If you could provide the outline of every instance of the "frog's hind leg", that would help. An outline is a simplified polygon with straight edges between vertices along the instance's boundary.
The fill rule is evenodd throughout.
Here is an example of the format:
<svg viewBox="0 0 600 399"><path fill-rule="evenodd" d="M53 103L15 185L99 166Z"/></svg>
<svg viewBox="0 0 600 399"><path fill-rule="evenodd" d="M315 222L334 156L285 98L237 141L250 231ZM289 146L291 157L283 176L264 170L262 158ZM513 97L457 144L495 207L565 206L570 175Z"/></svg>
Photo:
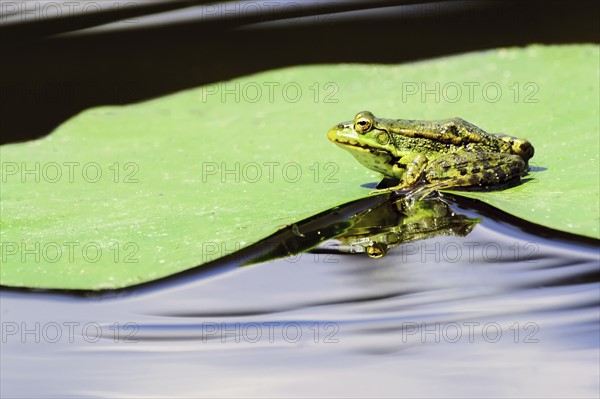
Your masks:
<svg viewBox="0 0 600 399"><path fill-rule="evenodd" d="M524 160L520 157L516 155L501 153L492 153L476 152L474 153L462 152L444 156L430 162L425 171L425 180L431 183L440 184L447 187L459 187L480 185L483 186L503 183L525 174L527 168Z"/></svg>
<svg viewBox="0 0 600 399"><path fill-rule="evenodd" d="M410 195L414 199L418 200L423 198L433 191L453 188L475 186L488 186L508 182L525 174L527 168L524 160L519 156L501 153L466 153L462 152L445 156L430 162L425 172L425 181L428 183L414 190Z"/></svg>

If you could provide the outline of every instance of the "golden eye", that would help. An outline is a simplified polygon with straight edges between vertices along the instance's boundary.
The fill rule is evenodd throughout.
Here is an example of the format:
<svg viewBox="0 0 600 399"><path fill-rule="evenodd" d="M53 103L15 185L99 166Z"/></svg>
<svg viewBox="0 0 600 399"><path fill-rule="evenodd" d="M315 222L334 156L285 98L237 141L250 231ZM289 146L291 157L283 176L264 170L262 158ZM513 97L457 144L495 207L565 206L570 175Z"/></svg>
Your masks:
<svg viewBox="0 0 600 399"><path fill-rule="evenodd" d="M373 126L374 115L367 111L365 111L357 114L354 121L354 130L360 133L367 133Z"/></svg>

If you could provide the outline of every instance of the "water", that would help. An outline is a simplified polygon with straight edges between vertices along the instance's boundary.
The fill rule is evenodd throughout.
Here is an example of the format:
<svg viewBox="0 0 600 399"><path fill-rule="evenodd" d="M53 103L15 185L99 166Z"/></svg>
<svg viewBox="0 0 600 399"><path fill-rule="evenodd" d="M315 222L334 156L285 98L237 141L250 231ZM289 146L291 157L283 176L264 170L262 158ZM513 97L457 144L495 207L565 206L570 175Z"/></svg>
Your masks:
<svg viewBox="0 0 600 399"><path fill-rule="evenodd" d="M210 273L190 273L152 285L105 296L82 296L2 290L1 295L2 335L1 397L187 397L325 396L348 397L526 397L598 397L600 393L600 317L599 252L597 240L582 240L559 233L544 239L548 232L542 229L533 234L502 219L496 221L463 205L452 208L468 216L484 218L467 237L443 236L397 246L381 259L370 259L365 255L305 254L243 267L228 262L213 267Z"/></svg>

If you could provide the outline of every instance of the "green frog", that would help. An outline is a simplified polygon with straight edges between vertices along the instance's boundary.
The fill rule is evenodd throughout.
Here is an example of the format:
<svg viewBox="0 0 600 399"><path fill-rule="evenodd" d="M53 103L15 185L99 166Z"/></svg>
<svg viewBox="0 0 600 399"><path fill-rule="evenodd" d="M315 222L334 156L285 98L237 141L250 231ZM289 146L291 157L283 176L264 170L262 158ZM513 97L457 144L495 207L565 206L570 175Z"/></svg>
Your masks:
<svg viewBox="0 0 600 399"><path fill-rule="evenodd" d="M534 148L529 141L507 135L487 133L478 127L460 118L434 121L377 118L369 111L358 112L353 121L340 123L329 130L328 139L351 153L361 164L390 178L398 180L397 185L374 193L405 189L410 189L413 199L423 198L435 190L473 186L487 186L511 181L527 174L529 160L534 154Z"/></svg>

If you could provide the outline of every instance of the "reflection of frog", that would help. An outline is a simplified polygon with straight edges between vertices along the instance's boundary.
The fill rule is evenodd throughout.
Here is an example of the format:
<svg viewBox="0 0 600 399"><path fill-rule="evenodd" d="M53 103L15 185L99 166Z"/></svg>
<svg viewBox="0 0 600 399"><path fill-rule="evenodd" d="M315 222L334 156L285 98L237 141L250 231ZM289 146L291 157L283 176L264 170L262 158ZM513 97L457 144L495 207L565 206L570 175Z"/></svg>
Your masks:
<svg viewBox="0 0 600 399"><path fill-rule="evenodd" d="M528 160L534 155L534 149L529 141L505 135L491 134L459 118L437 121L397 120L376 118L372 113L365 111L357 114L354 121L341 123L329 130L328 139L347 150L362 164L370 169L380 172L387 177L399 180L398 185L383 191L420 187L417 197L421 197L434 190L478 185L483 186L506 182L526 174L528 170Z"/></svg>
<svg viewBox="0 0 600 399"><path fill-rule="evenodd" d="M373 258L379 258L385 255L389 249L404 243L435 237L441 235L464 237L469 234L480 219L475 219L453 212L446 202L438 198L434 198L414 202L408 208L403 201L387 201L377 207L361 212L353 217L354 223L350 229L336 239L341 244L337 246L341 252L365 253Z"/></svg>

